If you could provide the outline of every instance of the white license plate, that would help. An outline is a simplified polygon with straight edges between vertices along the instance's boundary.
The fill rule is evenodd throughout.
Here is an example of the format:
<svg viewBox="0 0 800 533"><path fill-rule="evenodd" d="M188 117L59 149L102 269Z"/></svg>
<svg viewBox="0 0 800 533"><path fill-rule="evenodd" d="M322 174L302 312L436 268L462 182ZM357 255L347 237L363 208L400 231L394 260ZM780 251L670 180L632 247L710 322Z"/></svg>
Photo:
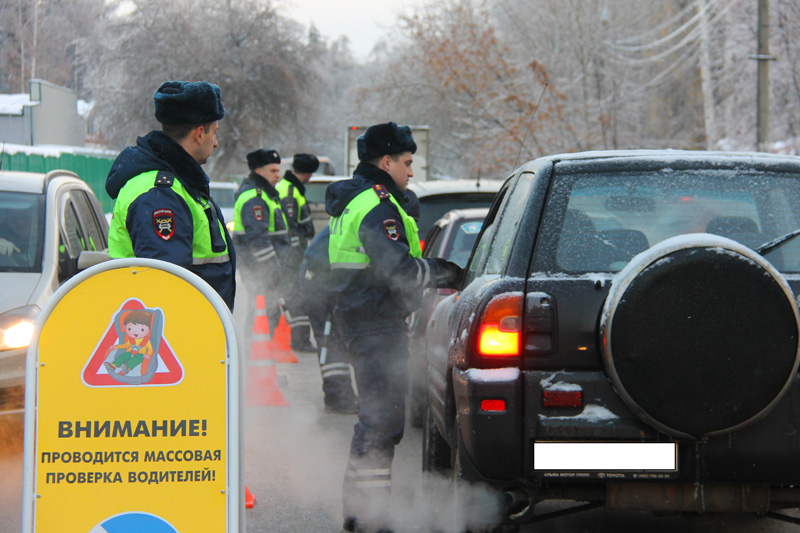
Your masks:
<svg viewBox="0 0 800 533"><path fill-rule="evenodd" d="M660 471L664 472L677 470L677 443L623 443L587 442L535 442L534 447L534 470L539 471Z"/></svg>

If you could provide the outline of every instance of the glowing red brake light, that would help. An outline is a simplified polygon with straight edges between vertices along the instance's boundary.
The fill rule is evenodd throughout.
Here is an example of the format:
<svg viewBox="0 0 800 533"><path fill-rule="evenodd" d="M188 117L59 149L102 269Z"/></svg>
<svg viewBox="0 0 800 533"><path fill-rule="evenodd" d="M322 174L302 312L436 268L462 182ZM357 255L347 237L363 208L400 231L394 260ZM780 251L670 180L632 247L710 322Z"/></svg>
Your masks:
<svg viewBox="0 0 800 533"><path fill-rule="evenodd" d="M499 399L482 399L481 402L481 410L485 412L501 412L506 410L506 404L505 400Z"/></svg>
<svg viewBox="0 0 800 533"><path fill-rule="evenodd" d="M492 357L500 357L519 356L521 349L521 334L523 293L508 293L496 296L489 302L483 312L479 328L478 347L478 353L483 356Z"/></svg>

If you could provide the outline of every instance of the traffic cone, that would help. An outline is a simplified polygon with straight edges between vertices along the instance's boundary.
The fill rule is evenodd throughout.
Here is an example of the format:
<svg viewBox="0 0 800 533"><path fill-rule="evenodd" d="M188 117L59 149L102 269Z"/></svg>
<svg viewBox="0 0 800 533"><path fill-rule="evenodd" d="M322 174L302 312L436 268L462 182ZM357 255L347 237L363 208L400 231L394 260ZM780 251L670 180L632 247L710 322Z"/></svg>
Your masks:
<svg viewBox="0 0 800 533"><path fill-rule="evenodd" d="M267 318L265 300L263 295L256 295L256 304L253 325L250 352L250 359L271 359L271 351L269 323Z"/></svg>
<svg viewBox="0 0 800 533"><path fill-rule="evenodd" d="M254 506L256 499L255 497L248 488L249 487L245 486L245 507L247 508L251 508Z"/></svg>
<svg viewBox="0 0 800 533"><path fill-rule="evenodd" d="M248 362L245 395L245 405L250 406L264 405L271 406L288 406L289 404L280 391L277 374L274 361L267 359L251 360Z"/></svg>
<svg viewBox="0 0 800 533"><path fill-rule="evenodd" d="M271 340L271 354L274 361L280 363L297 363L298 361L291 348L291 333L287 323L282 314L278 325L273 333Z"/></svg>

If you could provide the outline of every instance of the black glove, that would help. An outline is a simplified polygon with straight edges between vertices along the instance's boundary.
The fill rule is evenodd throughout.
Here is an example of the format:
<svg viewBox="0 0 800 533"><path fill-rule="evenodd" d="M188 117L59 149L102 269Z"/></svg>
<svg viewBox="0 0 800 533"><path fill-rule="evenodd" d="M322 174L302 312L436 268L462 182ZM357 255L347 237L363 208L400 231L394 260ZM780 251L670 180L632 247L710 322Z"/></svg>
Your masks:
<svg viewBox="0 0 800 533"><path fill-rule="evenodd" d="M463 278L464 270L459 265L441 258L434 259L440 270L440 274L436 283L437 288L459 288Z"/></svg>

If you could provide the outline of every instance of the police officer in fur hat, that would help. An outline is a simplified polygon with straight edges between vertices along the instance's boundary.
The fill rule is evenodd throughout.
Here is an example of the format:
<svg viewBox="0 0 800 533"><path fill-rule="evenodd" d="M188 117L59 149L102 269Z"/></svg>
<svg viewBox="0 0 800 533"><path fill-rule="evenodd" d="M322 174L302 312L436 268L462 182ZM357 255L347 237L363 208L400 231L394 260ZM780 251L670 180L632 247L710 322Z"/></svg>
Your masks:
<svg viewBox="0 0 800 533"><path fill-rule="evenodd" d="M209 283L232 310L235 296L235 253L221 212L209 193L209 178L202 168L218 145L216 137L220 121L225 114L218 86L207 82L166 81L154 93L155 117L163 127L137 139L137 144L124 149L114 162L107 178L106 190L112 199L116 199L109 231L109 255L113 258L143 257L163 260L186 268Z"/></svg>
<svg viewBox="0 0 800 533"><path fill-rule="evenodd" d="M233 239L239 248L242 277L251 295L264 294L266 302L270 332L274 332L280 322L281 310L279 304L284 275L283 270L290 254L291 246L288 223L280 203L279 195L275 187L281 178L280 169L281 157L275 149L258 149L248 153L246 157L250 173L237 190L234 211ZM249 311L254 309L254 305L248 305Z"/></svg>
<svg viewBox="0 0 800 533"><path fill-rule="evenodd" d="M288 311L288 320L291 331L291 346L293 350L303 352L315 352L316 350L310 340L310 323L307 311L306 296L312 299L313 295L303 295L298 285L300 264L309 242L315 235L309 206L305 197L305 185L317 170L320 164L318 158L312 154L298 153L292 157L292 169L286 171L282 179L276 187L281 199L281 204L288 223L293 247L284 270L287 275L283 288Z"/></svg>
<svg viewBox="0 0 800 533"><path fill-rule="evenodd" d="M371 126L356 140L359 162L352 179L331 184L326 191L326 210L331 216L329 250L332 289L337 293L334 318L354 369L359 398L358 422L355 426L343 488L344 530L349 531L390 531L388 504L391 482L391 466L395 447L401 440L404 428L407 381L408 333L406 317L420 305L423 291L427 287L454 287L462 275L462 269L455 264L442 259L422 258L416 223L401 207L408 202L405 193L409 179L413 176L412 163L416 147L410 128L390 122Z"/></svg>

